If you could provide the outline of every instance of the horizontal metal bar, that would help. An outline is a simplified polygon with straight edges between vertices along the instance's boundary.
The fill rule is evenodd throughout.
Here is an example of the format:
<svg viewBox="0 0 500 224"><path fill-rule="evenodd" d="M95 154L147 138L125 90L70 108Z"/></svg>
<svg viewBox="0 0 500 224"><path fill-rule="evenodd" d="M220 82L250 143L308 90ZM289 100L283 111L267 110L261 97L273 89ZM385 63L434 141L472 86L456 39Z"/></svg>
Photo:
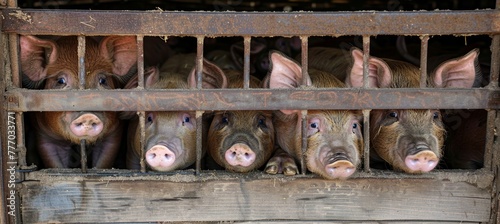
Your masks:
<svg viewBox="0 0 500 224"><path fill-rule="evenodd" d="M346 109L350 110L367 109L428 109L432 108L451 109L500 109L500 90L492 90L483 88L473 89L430 89L325 89L305 90L297 89L293 90L283 89L228 89L176 90L75 90L71 91L51 90L39 90L13 89L5 93L7 99L9 111L162 111L185 110L192 111L201 110L205 111L216 110L266 110L289 109L307 110L324 109Z"/></svg>
<svg viewBox="0 0 500 224"><path fill-rule="evenodd" d="M2 9L3 22L2 31L10 33L49 35L165 35L190 36L198 35L213 36L239 36L243 35L266 36L318 36L327 35L331 36L350 35L435 35L458 34L491 34L500 32L499 11L493 10L447 11L417 11L395 12L367 11L343 12L176 12L154 11L102 11L64 10Z"/></svg>

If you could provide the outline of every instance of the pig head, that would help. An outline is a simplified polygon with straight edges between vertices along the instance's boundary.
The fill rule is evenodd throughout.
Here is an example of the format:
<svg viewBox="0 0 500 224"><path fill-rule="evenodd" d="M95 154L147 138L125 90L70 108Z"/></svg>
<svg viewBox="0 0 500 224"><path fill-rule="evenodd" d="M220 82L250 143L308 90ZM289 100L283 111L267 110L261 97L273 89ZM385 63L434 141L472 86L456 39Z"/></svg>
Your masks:
<svg viewBox="0 0 500 224"><path fill-rule="evenodd" d="M410 173L420 173L432 171L438 164L441 158L445 132L440 111L436 109L408 110L399 109L391 110L372 110L370 122L371 155L374 162L382 160L390 164L394 169ZM416 66L402 61L369 57L369 87L374 88L419 88L420 72ZM429 77L427 87L434 88L469 88L473 85L476 73L478 50L473 50L464 56L444 62L434 70ZM351 51L352 62L345 82L353 83L354 87L361 87L363 83L363 52L355 48Z"/></svg>
<svg viewBox="0 0 500 224"><path fill-rule="evenodd" d="M150 170L163 172L187 168L196 162L196 131L197 127L196 118L195 111L147 111L145 119L145 153L144 158L147 166ZM195 55L178 55L174 56L165 62L161 68L153 67L149 68L145 74L145 84L148 89L188 89L197 87L196 74L194 69ZM141 169L140 161L141 155L139 120L137 115L131 122L129 127L127 149L127 168L132 169ZM203 66L202 88L206 89L213 88L224 88L228 85L226 78L218 67L204 59ZM184 65L192 66L189 72ZM133 81L128 83L132 83L137 84Z"/></svg>
<svg viewBox="0 0 500 224"><path fill-rule="evenodd" d="M360 164L363 147L363 141L361 129L362 116L360 111L336 110L307 110L307 147L305 154L306 165L308 170L328 179L345 179L352 175ZM301 118L300 110L284 109L275 112L275 122L276 136L279 148L276 155L269 162L266 169L267 173L278 173L282 171L289 175L297 173L296 165L285 156L289 155L298 162L303 154L301 141L302 137ZM270 71L263 84L269 88L284 89L300 88L304 78L307 88L343 88L347 86L336 78L334 74L312 69L308 70L310 78L302 76L302 70L299 64L279 52L270 52L271 67Z"/></svg>
<svg viewBox="0 0 500 224"><path fill-rule="evenodd" d="M272 111L252 110L250 111L223 111L215 112L208 133L207 143L208 151L215 162L229 171L238 172L247 172L258 169L266 163L271 156L274 149L274 129L272 121ZM243 88L243 73L233 70L226 70L225 73L228 80L228 88ZM260 81L256 78L250 75L250 88L256 88L260 87Z"/></svg>
<svg viewBox="0 0 500 224"><path fill-rule="evenodd" d="M70 159L74 145L79 145L81 140L86 140L87 148L91 153L92 166L99 168L110 168L118 151L122 129L122 125L115 112L96 112L80 111L78 112L35 112L32 117L31 122L36 130L36 145L39 153L46 167L53 168L70 167ZM33 36L20 36L21 52L21 67L24 79L33 82L44 83L44 88L65 90L78 89L78 64L77 49L78 43L76 37L61 37L56 41L39 39ZM137 46L135 37L115 37L111 36L104 39L99 43L90 38L86 38L85 55L85 89L116 89L120 82L124 82L130 77L136 73Z"/></svg>

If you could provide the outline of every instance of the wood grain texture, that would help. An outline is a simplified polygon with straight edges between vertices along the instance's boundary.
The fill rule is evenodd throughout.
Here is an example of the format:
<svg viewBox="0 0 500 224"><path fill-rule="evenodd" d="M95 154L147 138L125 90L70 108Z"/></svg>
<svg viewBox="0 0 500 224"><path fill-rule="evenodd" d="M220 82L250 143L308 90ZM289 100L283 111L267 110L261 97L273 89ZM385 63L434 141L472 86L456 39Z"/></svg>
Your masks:
<svg viewBox="0 0 500 224"><path fill-rule="evenodd" d="M77 222L143 222L166 221L250 221L254 220L269 221L277 220L288 221L338 221L342 220L355 221L389 221L438 222L488 222L491 211L491 188L482 189L465 182L455 182L427 179L356 179L343 181L297 178L290 180L284 179L242 179L236 180L219 180L188 182L148 181L57 181L25 182L21 191L23 221L27 223L58 222L68 223Z"/></svg>

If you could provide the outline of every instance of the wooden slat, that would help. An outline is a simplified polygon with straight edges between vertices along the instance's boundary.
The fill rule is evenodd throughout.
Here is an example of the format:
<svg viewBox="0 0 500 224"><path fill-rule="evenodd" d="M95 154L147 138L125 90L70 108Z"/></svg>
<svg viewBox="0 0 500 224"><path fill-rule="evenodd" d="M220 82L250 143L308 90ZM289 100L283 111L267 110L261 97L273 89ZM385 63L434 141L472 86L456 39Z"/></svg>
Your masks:
<svg viewBox="0 0 500 224"><path fill-rule="evenodd" d="M428 222L439 221L487 222L490 218L491 188L482 189L466 182L443 181L431 179L353 179L342 181L332 181L312 178L289 178L278 177L269 179L251 179L241 178L233 180L211 180L190 182L154 181L60 181L46 180L39 182L26 182L21 192L23 221L27 223L48 222L62 222L66 223L83 222L130 222L183 221L243 221L262 220L319 221L336 220L357 221L372 220Z"/></svg>

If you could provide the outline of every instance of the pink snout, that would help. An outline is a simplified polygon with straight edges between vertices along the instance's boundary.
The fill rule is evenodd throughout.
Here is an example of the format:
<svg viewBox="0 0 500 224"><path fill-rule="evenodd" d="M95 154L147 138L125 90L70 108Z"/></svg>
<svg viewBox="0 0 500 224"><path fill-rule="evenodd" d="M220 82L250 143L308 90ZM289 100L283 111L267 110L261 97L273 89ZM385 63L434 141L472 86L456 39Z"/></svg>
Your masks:
<svg viewBox="0 0 500 224"><path fill-rule="evenodd" d="M228 163L233 166L240 166L247 167L253 164L256 158L256 155L251 149L248 145L240 143L236 144L235 144L227 150L225 154L225 158Z"/></svg>
<svg viewBox="0 0 500 224"><path fill-rule="evenodd" d="M71 132L75 135L79 137L94 137L98 135L102 132L103 128L103 123L96 115L88 113L89 114L84 114L80 116L71 122L70 127Z"/></svg>
<svg viewBox="0 0 500 224"><path fill-rule="evenodd" d="M428 150L424 150L414 155L410 155L405 158L405 163L406 165L413 173L428 172L434 169L440 160L437 157L433 152Z"/></svg>
<svg viewBox="0 0 500 224"><path fill-rule="evenodd" d="M152 169L156 171L168 171L172 170L171 168L175 161L176 157L174 153L169 149L165 146L161 145L155 145L148 150L147 151L145 156L147 164L152 168L150 169Z"/></svg>
<svg viewBox="0 0 500 224"><path fill-rule="evenodd" d="M356 170L356 167L350 162L346 160L340 160L333 163L329 164L325 166L326 173L328 174L331 179L345 179L352 175Z"/></svg>

